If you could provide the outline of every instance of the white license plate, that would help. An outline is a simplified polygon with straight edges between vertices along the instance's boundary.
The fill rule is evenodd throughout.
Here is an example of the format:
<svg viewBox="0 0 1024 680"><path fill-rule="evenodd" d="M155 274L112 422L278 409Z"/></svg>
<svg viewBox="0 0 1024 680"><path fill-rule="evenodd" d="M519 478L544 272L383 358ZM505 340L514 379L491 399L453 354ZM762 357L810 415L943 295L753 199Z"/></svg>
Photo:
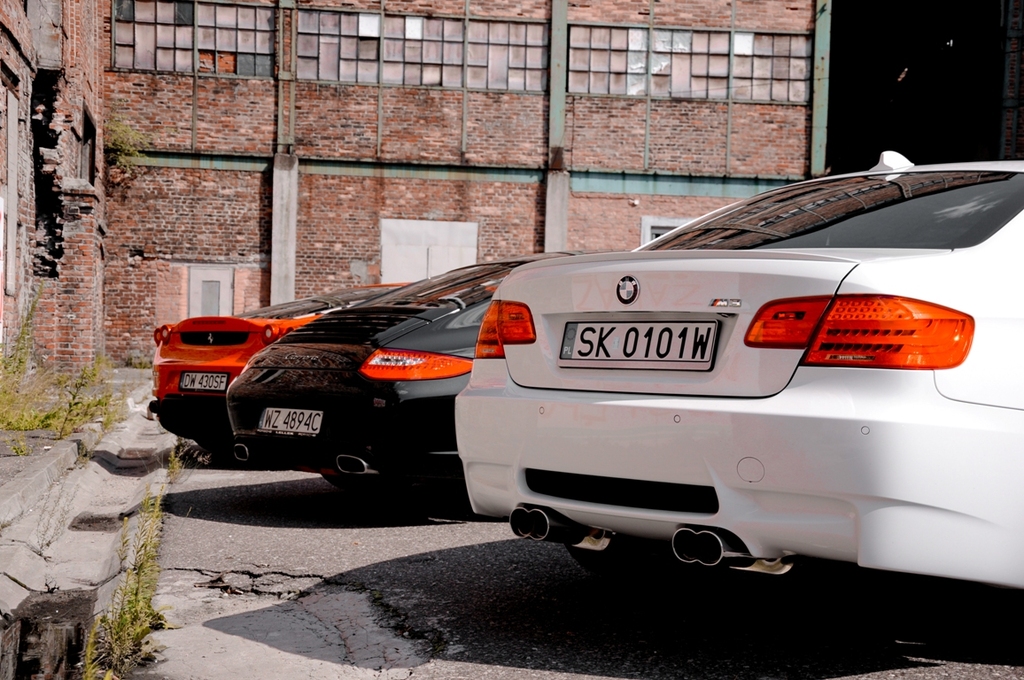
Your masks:
<svg viewBox="0 0 1024 680"><path fill-rule="evenodd" d="M322 411L281 408L266 408L263 412L258 427L258 431L312 436L318 434L321 428L323 415Z"/></svg>
<svg viewBox="0 0 1024 680"><path fill-rule="evenodd" d="M226 391L229 373L182 372L179 382L179 389L187 391L197 391L220 392Z"/></svg>
<svg viewBox="0 0 1024 680"><path fill-rule="evenodd" d="M573 322L567 323L564 331L558 363L564 367L637 368L709 371L713 367L719 322L713 320L685 322L603 322L599 323Z"/></svg>

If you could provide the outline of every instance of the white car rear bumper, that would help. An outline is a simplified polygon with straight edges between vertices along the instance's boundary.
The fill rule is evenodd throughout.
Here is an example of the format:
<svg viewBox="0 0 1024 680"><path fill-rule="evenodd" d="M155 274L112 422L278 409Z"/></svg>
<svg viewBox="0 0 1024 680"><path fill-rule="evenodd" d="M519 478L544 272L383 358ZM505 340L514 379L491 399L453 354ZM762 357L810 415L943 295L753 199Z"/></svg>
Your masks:
<svg viewBox="0 0 1024 680"><path fill-rule="evenodd" d="M476 360L471 384L456 400L458 443L475 512L505 517L520 503L549 507L582 524L636 536L667 540L683 524L725 528L739 536L754 557L771 558L794 554L857 562L864 566L1024 587L1024 411L975 405L945 399L936 391L932 372L865 369L799 368L789 386L774 397L755 399L675 397L529 389L511 382L504 360ZM645 509L538 494L527 486L526 469L712 487L718 496L718 511L701 513Z"/></svg>

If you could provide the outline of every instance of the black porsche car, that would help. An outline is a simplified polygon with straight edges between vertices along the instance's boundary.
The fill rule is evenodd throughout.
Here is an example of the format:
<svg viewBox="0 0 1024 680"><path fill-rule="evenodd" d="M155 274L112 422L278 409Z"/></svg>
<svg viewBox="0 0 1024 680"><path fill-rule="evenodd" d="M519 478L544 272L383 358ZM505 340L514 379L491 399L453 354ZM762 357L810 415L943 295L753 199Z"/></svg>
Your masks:
<svg viewBox="0 0 1024 680"><path fill-rule="evenodd" d="M331 312L291 333L257 353L227 391L228 409L234 435L234 455L238 460L260 469L293 469L319 473L340 488L358 489L387 480L462 476L454 428L454 399L468 383L479 327L497 285L516 267L538 259L563 256L568 253L545 253L468 266L395 290L359 307Z"/></svg>

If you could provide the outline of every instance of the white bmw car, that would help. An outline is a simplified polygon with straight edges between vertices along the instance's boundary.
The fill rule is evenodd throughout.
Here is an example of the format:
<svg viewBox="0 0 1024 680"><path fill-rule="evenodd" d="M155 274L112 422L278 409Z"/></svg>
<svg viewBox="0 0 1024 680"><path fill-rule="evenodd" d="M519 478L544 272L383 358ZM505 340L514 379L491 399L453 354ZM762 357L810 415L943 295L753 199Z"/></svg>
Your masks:
<svg viewBox="0 0 1024 680"><path fill-rule="evenodd" d="M502 282L482 326L471 380L456 402L458 442L473 510L484 515L507 517L518 536L565 542L578 555L633 539L657 540L684 562L737 564L768 571L783 571L793 555L847 561L870 567L1024 588L1024 162L890 168L799 183L746 199L679 228L637 251L530 263Z"/></svg>

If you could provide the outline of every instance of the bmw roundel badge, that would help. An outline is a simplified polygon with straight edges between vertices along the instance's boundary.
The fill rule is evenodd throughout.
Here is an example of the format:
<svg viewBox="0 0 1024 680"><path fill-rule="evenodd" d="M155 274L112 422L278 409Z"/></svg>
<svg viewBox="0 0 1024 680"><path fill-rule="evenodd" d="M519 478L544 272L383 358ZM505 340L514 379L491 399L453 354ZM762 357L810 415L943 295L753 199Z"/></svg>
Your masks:
<svg viewBox="0 0 1024 680"><path fill-rule="evenodd" d="M629 305L636 301L640 292L640 287L638 282L633 276L624 276L618 283L616 290L616 294L619 301L623 304Z"/></svg>

